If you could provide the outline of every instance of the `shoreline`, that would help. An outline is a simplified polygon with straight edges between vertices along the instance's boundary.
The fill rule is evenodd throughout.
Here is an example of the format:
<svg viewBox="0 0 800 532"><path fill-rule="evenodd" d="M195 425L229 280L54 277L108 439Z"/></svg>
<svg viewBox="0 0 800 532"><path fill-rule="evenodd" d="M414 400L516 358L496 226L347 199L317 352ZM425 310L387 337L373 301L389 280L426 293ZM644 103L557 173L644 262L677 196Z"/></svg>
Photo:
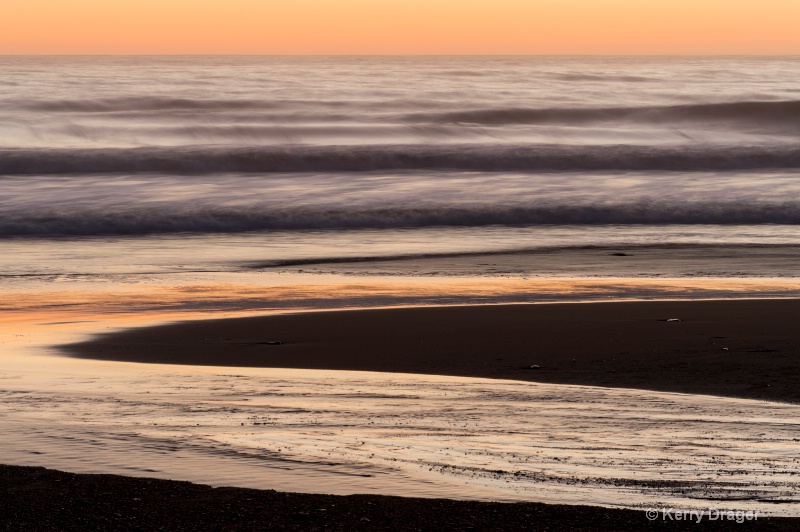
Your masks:
<svg viewBox="0 0 800 532"><path fill-rule="evenodd" d="M301 312L251 317L187 321L105 334L59 348L63 353L80 358L144 363L394 372L490 378L714 395L798 403L800 394L795 385L800 369L800 338L793 319L800 311L800 299L761 299L632 301L615 302L469 305Z"/></svg>
<svg viewBox="0 0 800 532"><path fill-rule="evenodd" d="M644 301L475 305L296 312L264 316L186 321L107 333L87 341L60 347L62 352L85 358L145 363L196 364L198 359L211 366L246 367L296 367L433 374L694 393L800 403L800 392L792 391L800 364L800 334L796 334L793 319L800 307L800 299L761 299ZM550 530L674 530L694 527L662 520L648 521L643 511L546 503L505 503L367 495L336 496L207 486L185 482L123 476L63 473L52 469L0 465L6 521L0 520L0 530L23 522L32 530L50 530L56 522L64 530L147 529L156 525L173 530L190 530L215 524L231 530L247 530L260 527L289 530L371 530L464 529L501 530L536 526ZM761 517L757 522L718 521L712 528L793 530L799 518Z"/></svg>
<svg viewBox="0 0 800 532"><path fill-rule="evenodd" d="M326 257L249 262L243 265L255 271L273 271L285 273L301 271L305 274L336 274L360 276L388 276L409 275L439 277L444 276L510 276L534 278L572 278L589 280L598 278L597 272L603 272L602 278L639 279L675 278L689 280L718 278L781 279L788 280L800 277L798 245L790 244L710 244L706 243L618 244L609 243L603 246L589 245L569 247L552 246L531 249L471 251L378 256Z"/></svg>

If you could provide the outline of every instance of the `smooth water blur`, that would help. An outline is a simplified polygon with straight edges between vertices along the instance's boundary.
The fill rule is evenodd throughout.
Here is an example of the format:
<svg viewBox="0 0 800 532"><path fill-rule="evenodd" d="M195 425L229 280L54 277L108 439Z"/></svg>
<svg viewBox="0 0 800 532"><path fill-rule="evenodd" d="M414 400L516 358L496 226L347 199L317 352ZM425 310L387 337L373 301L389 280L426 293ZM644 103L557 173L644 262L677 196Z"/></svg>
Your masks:
<svg viewBox="0 0 800 532"><path fill-rule="evenodd" d="M0 375L5 446L0 453L0 462L45 466L73 471L182 479L211 484L337 494L366 493L389 495L586 504L633 508L660 506L707 508L745 509L773 515L797 515L797 405L643 391L440 377L348 372L241 369L220 373L219 369L92 363L37 371L36 380L11 368Z"/></svg>
<svg viewBox="0 0 800 532"><path fill-rule="evenodd" d="M676 57L118 57L0 57L0 143L10 147L91 147L174 146L201 144L329 144L460 142L626 143L740 142L797 136L799 58L788 57L760 58Z"/></svg>
<svg viewBox="0 0 800 532"><path fill-rule="evenodd" d="M800 181L793 171L725 172L633 172L555 173L419 172L394 173L254 174L154 175L117 175L0 177L0 236L129 235L190 232L199 233L229 233L264 230L326 230L448 227L610 225L650 225L703 224L720 243L724 232L714 230L712 225L793 224L800 222Z"/></svg>
<svg viewBox="0 0 800 532"><path fill-rule="evenodd" d="M722 225L798 224L800 101L796 82L800 73L799 57L7 57L0 61L0 237L77 236L286 231L451 227L702 224L709 242L720 242ZM393 254L413 254L419 250L399 247Z"/></svg>

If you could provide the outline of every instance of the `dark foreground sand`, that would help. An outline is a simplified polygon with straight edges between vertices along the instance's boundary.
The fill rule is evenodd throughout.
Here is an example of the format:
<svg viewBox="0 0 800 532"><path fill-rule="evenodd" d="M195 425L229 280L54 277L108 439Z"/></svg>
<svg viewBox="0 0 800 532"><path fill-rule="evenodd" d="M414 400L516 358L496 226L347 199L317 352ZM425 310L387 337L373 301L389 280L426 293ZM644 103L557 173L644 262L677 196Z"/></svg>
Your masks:
<svg viewBox="0 0 800 532"><path fill-rule="evenodd" d="M260 317L186 322L115 333L64 348L73 356L121 361L180 364L357 370L435 374L647 389L793 402L800 402L800 300L729 300L721 301L634 302L409 308L305 313Z"/></svg>
<svg viewBox="0 0 800 532"><path fill-rule="evenodd" d="M343 311L180 323L116 333L64 348L73 356L135 362L412 372L638 388L800 402L800 300L753 300L524 305ZM581 506L488 503L371 496L328 496L201 486L188 483L103 475L75 475L35 468L0 466L0 527L7 530L599 530L799 530L800 520L760 518L756 523L647 521L644 512Z"/></svg>
<svg viewBox="0 0 800 532"><path fill-rule="evenodd" d="M216 488L184 482L102 475L77 475L39 468L0 466L0 529L12 531L45 531L64 530L87 531L140 530L200 531L207 530L389 530L403 531L474 530L520 531L531 530L565 531L582 530L798 530L798 520L760 517L757 521L676 522L663 520L649 521L643 512L583 506L548 505L536 503L494 503L359 495L339 496L296 494L236 488Z"/></svg>

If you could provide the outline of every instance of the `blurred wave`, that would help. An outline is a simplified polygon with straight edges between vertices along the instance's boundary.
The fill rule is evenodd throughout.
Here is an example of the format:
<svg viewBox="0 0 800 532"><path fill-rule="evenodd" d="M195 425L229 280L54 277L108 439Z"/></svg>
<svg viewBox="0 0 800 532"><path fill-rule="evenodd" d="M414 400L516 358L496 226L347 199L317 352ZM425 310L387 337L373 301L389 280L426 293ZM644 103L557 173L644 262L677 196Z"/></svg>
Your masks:
<svg viewBox="0 0 800 532"><path fill-rule="evenodd" d="M492 125L519 124L567 124L574 125L604 122L637 122L662 124L696 122L712 125L713 121L725 124L735 122L768 128L773 125L792 125L800 127L800 101L791 101L740 101L721 103L693 104L670 106L559 108L503 108L470 110L432 114L418 114L407 117L416 121L422 120L445 123L470 123Z"/></svg>
<svg viewBox="0 0 800 532"><path fill-rule="evenodd" d="M800 145L788 144L743 146L737 145L651 146L621 145L599 146L549 145L489 145L483 144L411 145L321 146L284 145L274 146L211 146L78 149L0 149L0 175L160 172L190 173L249 172L322 172L435 169L501 171L589 170L708 170L787 169L800 168Z"/></svg>
<svg viewBox="0 0 800 532"><path fill-rule="evenodd" d="M182 205L177 202L165 202L161 204L103 205L76 206L60 205L42 207L33 212L0 212L0 236L43 235L129 235L186 232L241 232L263 230L354 229L368 228L377 229L433 227L441 226L470 227L501 225L717 224L800 224L800 201L791 201L754 204L737 202L681 202L643 200L600 205L582 204L526 204L457 206L433 203L392 207L361 208L344 205L318 206L259 204L240 206L214 205L212 201L198 202Z"/></svg>
<svg viewBox="0 0 800 532"><path fill-rule="evenodd" d="M0 235L85 235L311 229L513 225L686 224L800 224L800 185L793 174L800 166L800 101L795 80L800 72L800 58L431 57L427 58L357 57L105 57L0 57L0 222Z"/></svg>

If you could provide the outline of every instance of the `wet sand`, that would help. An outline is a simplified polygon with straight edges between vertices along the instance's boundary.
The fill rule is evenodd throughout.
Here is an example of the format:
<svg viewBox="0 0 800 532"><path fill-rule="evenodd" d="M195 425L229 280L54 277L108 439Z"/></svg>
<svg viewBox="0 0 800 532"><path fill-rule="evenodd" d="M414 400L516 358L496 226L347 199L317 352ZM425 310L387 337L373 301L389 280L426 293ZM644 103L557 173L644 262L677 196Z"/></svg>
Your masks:
<svg viewBox="0 0 800 532"><path fill-rule="evenodd" d="M627 279L664 277L669 278L699 279L712 277L731 278L796 278L800 273L800 247L789 244L767 245L742 244L712 245L686 243L678 245L672 244L650 245L624 245L600 248L588 245L580 247L555 247L513 251L443 253L439 249L435 255L341 257L282 260L247 263L248 268L267 271L295 272L300 269L304 274L335 274L381 276L411 275L418 276L525 276L533 278L572 277L579 278L618 277Z"/></svg>
<svg viewBox="0 0 800 532"><path fill-rule="evenodd" d="M111 333L63 349L74 357L147 363L360 370L450 375L632 388L750 398L798 403L800 398L796 385L800 361L800 337L796 325L800 300L731 300L397 308L393 309L297 313L249 318L191 321ZM532 528L554 530L695 530L694 522L648 521L643 511L532 503L494 503L365 495L341 496L287 493L236 488L213 488L197 484L111 475L77 475L38 468L2 466L2 529L61 530L155 529L188 530L210 527L233 530L269 529L458 530L500 530ZM750 522L720 521L703 525L715 529L793 530L798 520L762 517Z"/></svg>
<svg viewBox="0 0 800 532"><path fill-rule="evenodd" d="M800 333L797 328L800 300L770 300L665 301L565 304L428 307L303 313L247 318L193 321L113 333L66 347L64 351L76 357L146 363L379 371L509 379L562 384L579 384L737 397L799 403L800 395L797 381L800 370Z"/></svg>

